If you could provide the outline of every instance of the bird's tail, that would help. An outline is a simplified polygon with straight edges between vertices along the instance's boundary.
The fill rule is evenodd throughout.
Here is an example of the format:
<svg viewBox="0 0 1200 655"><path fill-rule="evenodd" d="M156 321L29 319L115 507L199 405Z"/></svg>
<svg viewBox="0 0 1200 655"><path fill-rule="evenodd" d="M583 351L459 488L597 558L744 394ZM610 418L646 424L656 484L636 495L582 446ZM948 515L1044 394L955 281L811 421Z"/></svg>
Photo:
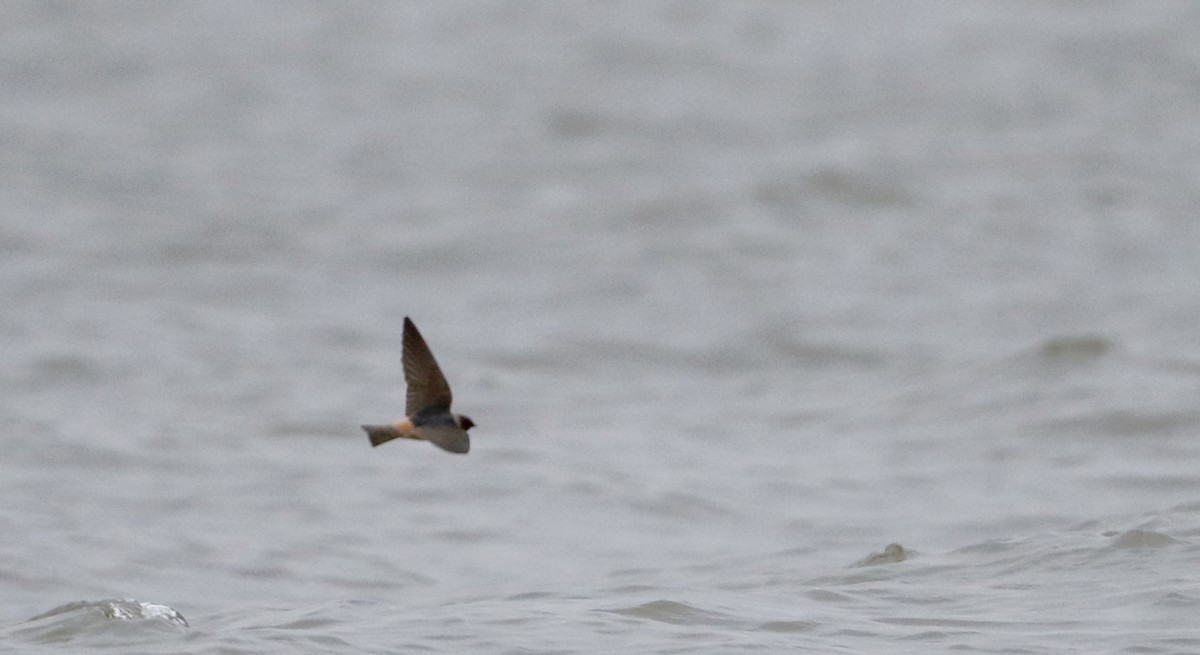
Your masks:
<svg viewBox="0 0 1200 655"><path fill-rule="evenodd" d="M363 425L362 428L367 432L372 446L378 446L386 442L406 435L400 432L390 425Z"/></svg>

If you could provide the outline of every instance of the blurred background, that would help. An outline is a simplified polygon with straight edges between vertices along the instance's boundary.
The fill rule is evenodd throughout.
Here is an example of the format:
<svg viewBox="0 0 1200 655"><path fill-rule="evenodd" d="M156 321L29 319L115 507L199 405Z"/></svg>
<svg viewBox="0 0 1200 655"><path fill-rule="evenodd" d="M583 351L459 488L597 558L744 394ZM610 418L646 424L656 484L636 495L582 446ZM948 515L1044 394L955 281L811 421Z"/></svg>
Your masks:
<svg viewBox="0 0 1200 655"><path fill-rule="evenodd" d="M1194 563L1200 540L1200 220L1200 8L1190 2L348 2L213 2L5 2L0 7L0 627L0 651L63 641L118 650L149 642L157 652L401 652L570 652L796 648L873 650L1198 649ZM476 420L471 455L458 459L419 442L371 449L358 424L396 420L404 408L399 336L404 315L416 320L455 390L455 408ZM108 621L21 623L67 602L125 597L170 605L188 618L191 629L111 628ZM846 567L897 541L914 557L875 568Z"/></svg>

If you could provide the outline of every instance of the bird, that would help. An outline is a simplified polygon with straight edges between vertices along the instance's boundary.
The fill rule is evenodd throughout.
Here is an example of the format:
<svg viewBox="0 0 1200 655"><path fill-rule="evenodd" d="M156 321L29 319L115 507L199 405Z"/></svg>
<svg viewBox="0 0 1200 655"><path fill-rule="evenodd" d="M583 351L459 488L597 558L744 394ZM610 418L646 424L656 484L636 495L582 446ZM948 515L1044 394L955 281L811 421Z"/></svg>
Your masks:
<svg viewBox="0 0 1200 655"><path fill-rule="evenodd" d="M402 357L407 389L405 417L388 425L362 425L374 447L398 438L403 438L427 441L444 450L458 454L466 454L469 450L469 437L467 431L476 425L468 416L451 413L452 392L427 344L410 318L406 316L404 320Z"/></svg>

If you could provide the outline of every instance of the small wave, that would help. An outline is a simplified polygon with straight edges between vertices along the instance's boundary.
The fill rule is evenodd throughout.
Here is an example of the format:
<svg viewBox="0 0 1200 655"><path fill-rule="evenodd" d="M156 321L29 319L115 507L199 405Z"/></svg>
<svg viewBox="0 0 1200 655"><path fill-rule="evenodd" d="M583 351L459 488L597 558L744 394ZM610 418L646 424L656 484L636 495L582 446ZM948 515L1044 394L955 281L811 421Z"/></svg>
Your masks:
<svg viewBox="0 0 1200 655"><path fill-rule="evenodd" d="M1081 363L1094 361L1109 353L1113 348L1112 342L1102 337L1094 335L1051 337L1043 343L1039 353L1043 360L1052 362L1073 363Z"/></svg>
<svg viewBox="0 0 1200 655"><path fill-rule="evenodd" d="M80 601L65 604L33 617L10 632L11 636L44 643L65 642L100 634L108 634L114 622L148 628L153 631L165 629L173 631L189 627L186 619L176 610L166 605L144 602L131 599L106 599L97 601Z"/></svg>
<svg viewBox="0 0 1200 655"><path fill-rule="evenodd" d="M911 552L907 550L899 543L891 543L886 546L882 552L872 553L850 566L855 567L861 567L900 562L906 560L911 556Z"/></svg>
<svg viewBox="0 0 1200 655"><path fill-rule="evenodd" d="M632 607L609 610L613 613L633 618L647 619L664 623L679 625L698 625L721 626L735 625L740 623L736 618L722 613L704 609L681 602L664 599L660 599Z"/></svg>
<svg viewBox="0 0 1200 655"><path fill-rule="evenodd" d="M1131 549L1158 548L1178 543L1177 539L1158 531L1138 529L1129 529L1112 538L1110 545L1120 549Z"/></svg>

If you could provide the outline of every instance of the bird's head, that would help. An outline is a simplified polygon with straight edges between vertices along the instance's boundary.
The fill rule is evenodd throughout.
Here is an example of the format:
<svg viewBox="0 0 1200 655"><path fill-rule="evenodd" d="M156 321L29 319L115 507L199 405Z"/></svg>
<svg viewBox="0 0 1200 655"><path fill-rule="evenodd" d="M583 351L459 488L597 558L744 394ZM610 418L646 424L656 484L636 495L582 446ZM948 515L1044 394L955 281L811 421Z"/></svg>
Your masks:
<svg viewBox="0 0 1200 655"><path fill-rule="evenodd" d="M459 427L465 431L475 426L474 422L468 417L464 415L457 415L457 419L459 424Z"/></svg>

